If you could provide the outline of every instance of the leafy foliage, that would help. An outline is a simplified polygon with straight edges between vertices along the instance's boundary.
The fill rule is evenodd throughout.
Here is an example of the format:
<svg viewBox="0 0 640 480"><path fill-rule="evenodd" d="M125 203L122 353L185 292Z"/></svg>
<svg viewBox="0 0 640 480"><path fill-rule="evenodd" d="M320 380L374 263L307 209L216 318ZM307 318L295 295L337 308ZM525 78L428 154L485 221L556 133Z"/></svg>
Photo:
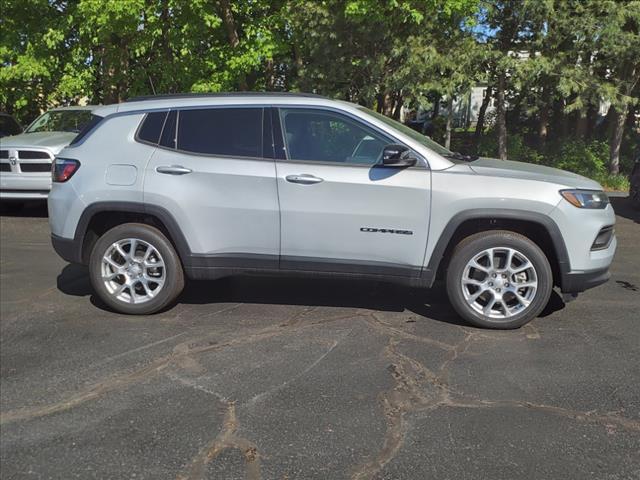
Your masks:
<svg viewBox="0 0 640 480"><path fill-rule="evenodd" d="M471 150L548 164L550 145L574 145L562 149L565 167L593 172L625 170L640 147L638 117L640 110L640 0L115 0L3 0L0 24L0 107L25 123L50 106L87 101L93 103L119 102L134 95L191 91L276 90L310 91L363 104L398 118L402 107L434 109L434 121L440 103L450 106L478 82L490 86L498 106L494 127L485 132L481 121ZM452 131L451 118L435 121L437 137L448 143ZM597 114L600 107L612 105L604 122ZM596 141L598 158L603 161L596 169L591 155Z"/></svg>

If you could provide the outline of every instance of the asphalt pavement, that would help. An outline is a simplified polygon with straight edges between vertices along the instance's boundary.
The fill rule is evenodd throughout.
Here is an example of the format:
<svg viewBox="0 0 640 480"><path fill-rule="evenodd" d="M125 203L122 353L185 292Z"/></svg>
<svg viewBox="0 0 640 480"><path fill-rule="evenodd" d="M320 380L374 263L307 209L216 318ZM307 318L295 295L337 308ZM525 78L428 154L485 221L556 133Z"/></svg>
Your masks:
<svg viewBox="0 0 640 480"><path fill-rule="evenodd" d="M5 479L495 479L640 479L640 214L627 207L625 198L614 198L619 245L610 281L565 305L556 293L542 316L518 331L488 331L467 326L452 311L441 288L425 291L375 282L249 277L190 283L175 307L149 318L111 313L93 296L85 268L65 264L51 248L45 208L37 205L0 218L0 478Z"/></svg>

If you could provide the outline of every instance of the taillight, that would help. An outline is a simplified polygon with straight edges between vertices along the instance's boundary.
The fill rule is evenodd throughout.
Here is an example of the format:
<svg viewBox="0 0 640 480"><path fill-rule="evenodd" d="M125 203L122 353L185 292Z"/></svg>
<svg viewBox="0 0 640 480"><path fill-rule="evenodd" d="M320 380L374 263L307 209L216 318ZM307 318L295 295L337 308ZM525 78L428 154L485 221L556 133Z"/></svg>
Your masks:
<svg viewBox="0 0 640 480"><path fill-rule="evenodd" d="M80 166L80 162L76 160L72 159L60 158L55 158L52 167L52 181L60 183L68 181L76 172Z"/></svg>

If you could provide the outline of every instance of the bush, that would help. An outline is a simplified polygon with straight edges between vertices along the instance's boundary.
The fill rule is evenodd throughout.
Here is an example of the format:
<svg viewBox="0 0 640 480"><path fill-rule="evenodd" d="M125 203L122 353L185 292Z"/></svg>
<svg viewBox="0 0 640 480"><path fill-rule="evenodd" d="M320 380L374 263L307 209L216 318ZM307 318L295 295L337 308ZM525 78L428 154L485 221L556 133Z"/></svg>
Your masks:
<svg viewBox="0 0 640 480"><path fill-rule="evenodd" d="M516 134L512 134L507 137L507 150L509 160L519 161L538 164L545 164L545 156L531 147L527 146L522 135ZM498 142L495 134L482 136L478 149L478 155L488 157L498 157Z"/></svg>
<svg viewBox="0 0 640 480"><path fill-rule="evenodd" d="M621 156L621 170L623 174L617 175L608 174L609 146L607 142L600 140L587 141L571 139L563 139L551 144L542 152L527 143L523 135L514 133L507 136L507 150L509 159L519 161L550 166L576 173L595 180L602 184L607 190L628 190L629 186L628 178L624 173L630 171L632 163L631 156ZM495 131L490 131L481 137L478 147L478 155L486 157L498 157L497 139ZM459 133L452 140L452 147L464 153L472 153L471 134L464 135Z"/></svg>
<svg viewBox="0 0 640 480"><path fill-rule="evenodd" d="M573 172L585 176L592 178L598 178L606 176L609 151L607 143L600 141L594 141L587 143L580 140L564 141L559 152L551 157L552 159L551 165L555 167Z"/></svg>
<svg viewBox="0 0 640 480"><path fill-rule="evenodd" d="M618 175L604 174L593 178L597 181L604 187L605 190L614 191L629 191L630 183L628 177L624 175Z"/></svg>

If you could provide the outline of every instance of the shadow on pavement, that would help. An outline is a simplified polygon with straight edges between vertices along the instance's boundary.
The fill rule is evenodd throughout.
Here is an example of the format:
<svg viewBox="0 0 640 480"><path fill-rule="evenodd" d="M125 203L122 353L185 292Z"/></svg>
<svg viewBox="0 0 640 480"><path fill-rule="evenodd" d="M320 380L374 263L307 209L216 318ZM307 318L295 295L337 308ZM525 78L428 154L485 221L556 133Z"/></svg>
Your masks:
<svg viewBox="0 0 640 480"><path fill-rule="evenodd" d="M640 209L636 209L632 206L630 201L628 197L610 197L610 202L614 209L616 215L632 220L636 223L640 223Z"/></svg>
<svg viewBox="0 0 640 480"><path fill-rule="evenodd" d="M330 307L359 308L376 311L399 312L409 311L424 317L450 324L468 326L455 312L448 302L446 292L442 284L428 290L377 281L295 277L238 276L211 281L189 281L178 299L179 304L251 303L273 305L326 306ZM57 287L63 293L74 296L90 296L91 303L99 309L110 311L94 293L89 280L87 267L68 264L57 278ZM548 305L540 316L545 317L565 307L560 295L554 291Z"/></svg>

